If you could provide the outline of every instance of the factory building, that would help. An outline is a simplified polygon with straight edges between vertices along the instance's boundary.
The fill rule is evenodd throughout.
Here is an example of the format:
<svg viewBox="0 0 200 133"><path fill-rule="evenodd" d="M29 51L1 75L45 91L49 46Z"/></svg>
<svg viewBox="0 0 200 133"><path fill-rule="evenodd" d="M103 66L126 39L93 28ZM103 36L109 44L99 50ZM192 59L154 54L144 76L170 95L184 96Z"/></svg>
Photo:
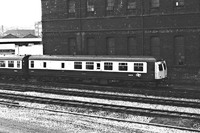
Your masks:
<svg viewBox="0 0 200 133"><path fill-rule="evenodd" d="M42 0L42 18L43 36L44 54L67 55L149 55L165 59L171 68L191 69L196 75L199 71L200 61L200 0Z"/></svg>

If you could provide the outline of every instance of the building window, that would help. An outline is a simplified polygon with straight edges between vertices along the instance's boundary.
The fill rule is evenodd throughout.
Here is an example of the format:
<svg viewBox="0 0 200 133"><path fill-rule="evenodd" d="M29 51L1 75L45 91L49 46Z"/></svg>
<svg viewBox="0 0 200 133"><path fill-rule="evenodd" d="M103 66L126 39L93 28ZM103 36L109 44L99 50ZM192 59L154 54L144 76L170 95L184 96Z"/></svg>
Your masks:
<svg viewBox="0 0 200 133"><path fill-rule="evenodd" d="M160 4L160 0L151 0L151 1L150 5L151 3L151 8L159 8Z"/></svg>
<svg viewBox="0 0 200 133"><path fill-rule="evenodd" d="M143 70L143 63L134 63L134 71L138 71L142 72Z"/></svg>
<svg viewBox="0 0 200 133"><path fill-rule="evenodd" d="M17 61L17 68L20 68L20 61Z"/></svg>
<svg viewBox="0 0 200 133"><path fill-rule="evenodd" d="M176 36L174 39L175 46L174 50L175 48L175 54L174 52L175 58L175 65L184 65L185 63L185 50L184 37L182 36Z"/></svg>
<svg viewBox="0 0 200 133"><path fill-rule="evenodd" d="M34 61L31 61L31 68L34 68Z"/></svg>
<svg viewBox="0 0 200 133"><path fill-rule="evenodd" d="M107 38L106 42L107 48L107 54L110 55L115 55L115 39L113 38Z"/></svg>
<svg viewBox="0 0 200 133"><path fill-rule="evenodd" d="M113 68L113 63L111 62L107 62L105 63L104 64L104 70L112 70Z"/></svg>
<svg viewBox="0 0 200 133"><path fill-rule="evenodd" d="M130 10L135 10L136 8L136 0L128 0L127 5L127 9Z"/></svg>
<svg viewBox="0 0 200 133"><path fill-rule="evenodd" d="M86 69L93 70L94 68L94 62L86 62Z"/></svg>
<svg viewBox="0 0 200 133"><path fill-rule="evenodd" d="M75 14L75 0L69 0L68 7L68 12L73 14L74 12Z"/></svg>
<svg viewBox="0 0 200 133"><path fill-rule="evenodd" d="M107 11L111 11L114 10L114 6L115 0L107 0L107 4L106 9Z"/></svg>
<svg viewBox="0 0 200 133"><path fill-rule="evenodd" d="M0 61L0 67L5 67L5 61Z"/></svg>
<svg viewBox="0 0 200 133"><path fill-rule="evenodd" d="M150 50L151 48L150 52L151 51L150 55L151 55L158 58L161 56L161 50L160 52L161 47L160 42L160 38L158 37L151 37L150 44Z"/></svg>
<svg viewBox="0 0 200 133"><path fill-rule="evenodd" d="M88 51L86 51L87 55L95 55L95 39L93 38L87 38L86 50Z"/></svg>
<svg viewBox="0 0 200 133"><path fill-rule="evenodd" d="M178 7L183 7L184 5L184 0L175 0L175 6Z"/></svg>
<svg viewBox="0 0 200 133"><path fill-rule="evenodd" d="M14 61L8 61L8 67L14 67Z"/></svg>
<svg viewBox="0 0 200 133"><path fill-rule="evenodd" d="M82 69L82 62L74 62L74 69Z"/></svg>
<svg viewBox="0 0 200 133"><path fill-rule="evenodd" d="M128 55L137 55L137 50L138 52L137 46L137 42L136 37L128 37L128 42L127 49L128 53L127 51Z"/></svg>
<svg viewBox="0 0 200 133"><path fill-rule="evenodd" d="M94 0L87 0L87 12L94 12Z"/></svg>

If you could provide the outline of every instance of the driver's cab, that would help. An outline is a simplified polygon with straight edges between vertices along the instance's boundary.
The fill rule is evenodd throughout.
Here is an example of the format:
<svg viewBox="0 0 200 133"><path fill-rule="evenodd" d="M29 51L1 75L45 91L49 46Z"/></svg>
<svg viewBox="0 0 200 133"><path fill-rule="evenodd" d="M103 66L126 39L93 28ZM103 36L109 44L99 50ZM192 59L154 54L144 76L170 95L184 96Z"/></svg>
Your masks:
<svg viewBox="0 0 200 133"><path fill-rule="evenodd" d="M163 79L167 77L167 66L165 61L157 61L159 62L155 62L155 79Z"/></svg>

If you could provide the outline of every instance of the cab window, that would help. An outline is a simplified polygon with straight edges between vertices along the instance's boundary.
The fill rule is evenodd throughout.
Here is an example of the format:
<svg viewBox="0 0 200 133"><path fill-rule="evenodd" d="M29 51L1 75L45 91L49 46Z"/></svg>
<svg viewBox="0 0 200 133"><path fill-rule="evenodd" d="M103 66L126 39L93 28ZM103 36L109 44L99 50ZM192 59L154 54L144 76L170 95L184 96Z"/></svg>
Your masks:
<svg viewBox="0 0 200 133"><path fill-rule="evenodd" d="M162 64L159 64L159 71L163 71L163 67Z"/></svg>
<svg viewBox="0 0 200 133"><path fill-rule="evenodd" d="M166 65L167 64L163 63L164 69L165 71L167 69Z"/></svg>

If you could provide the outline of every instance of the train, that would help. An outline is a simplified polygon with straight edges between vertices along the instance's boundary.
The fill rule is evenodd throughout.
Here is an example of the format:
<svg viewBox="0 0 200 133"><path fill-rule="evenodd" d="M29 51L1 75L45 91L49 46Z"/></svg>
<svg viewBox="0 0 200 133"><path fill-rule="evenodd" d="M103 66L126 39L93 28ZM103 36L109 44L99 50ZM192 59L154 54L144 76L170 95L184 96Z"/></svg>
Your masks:
<svg viewBox="0 0 200 133"><path fill-rule="evenodd" d="M109 84L116 85L133 85L137 83L154 83L159 84L167 78L167 65L165 60L160 60L150 56L122 56L106 55L104 56L90 55L85 56L81 55L2 55L0 58L0 79L26 80L31 81L42 81L59 82L90 83L100 84L105 85Z"/></svg>

